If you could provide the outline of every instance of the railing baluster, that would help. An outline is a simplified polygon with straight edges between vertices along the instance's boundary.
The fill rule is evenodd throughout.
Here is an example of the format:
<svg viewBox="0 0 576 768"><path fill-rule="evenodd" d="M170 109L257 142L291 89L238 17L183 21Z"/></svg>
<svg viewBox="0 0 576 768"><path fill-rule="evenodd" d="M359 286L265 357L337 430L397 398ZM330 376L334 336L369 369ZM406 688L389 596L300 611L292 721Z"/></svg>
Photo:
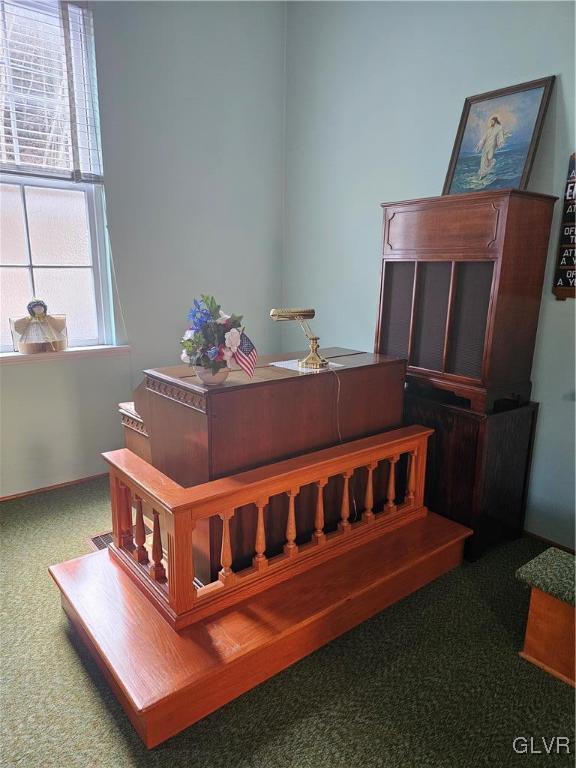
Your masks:
<svg viewBox="0 0 576 768"><path fill-rule="evenodd" d="M112 524L113 544L119 549L122 545L122 529L124 517L123 508L124 495L122 489L123 487L119 479L110 472L110 493L112 513Z"/></svg>
<svg viewBox="0 0 576 768"><path fill-rule="evenodd" d="M324 544L326 540L326 536L324 532L325 519L324 516L324 505L323 490L327 483L327 479L322 479L316 482L317 494L315 516L315 528L313 536L315 543L320 544Z"/></svg>
<svg viewBox="0 0 576 768"><path fill-rule="evenodd" d="M223 523L221 553L221 569L218 575L220 581L225 585L231 585L236 579L236 575L231 568L233 559L232 555L230 533L230 520L234 515L235 509L230 509L225 512L220 514Z"/></svg>
<svg viewBox="0 0 576 768"><path fill-rule="evenodd" d="M415 494L416 472L416 451L413 450L409 452L408 457L409 466L408 470L407 489L405 498L405 502L408 506L414 504Z"/></svg>
<svg viewBox="0 0 576 768"><path fill-rule="evenodd" d="M386 509L391 512L396 510L395 500L396 496L395 468L399 458L397 455L388 459L389 465L389 473L387 487Z"/></svg>
<svg viewBox="0 0 576 768"><path fill-rule="evenodd" d="M289 497L289 505L286 529L286 542L284 546L284 551L290 558L297 554L298 548L295 542L297 534L295 512L295 499L300 489L294 488L287 492Z"/></svg>
<svg viewBox="0 0 576 768"><path fill-rule="evenodd" d="M153 530L152 553L152 559L153 561L149 568L150 577L155 581L160 582L166 582L166 574L164 566L162 563L163 552L159 519L159 515L157 511L153 509Z"/></svg>
<svg viewBox="0 0 576 768"><path fill-rule="evenodd" d="M374 520L374 515L373 508L374 504L373 485L373 473L377 466L377 462L373 462L367 466L367 475L364 505L364 511L362 517L363 520L367 522Z"/></svg>
<svg viewBox="0 0 576 768"><path fill-rule="evenodd" d="M350 524L349 520L350 512L349 485L349 480L353 473L352 469L343 473L344 482L342 494L341 509L341 519L338 525L339 531L340 529L344 534L350 530Z"/></svg>
<svg viewBox="0 0 576 768"><path fill-rule="evenodd" d="M193 552L194 548L193 536L195 525L192 515L189 511L186 513L182 512L176 515L167 515L166 519L168 583L169 603L171 608L177 613L183 613L192 609L196 599L196 588L194 584L195 573Z"/></svg>
<svg viewBox="0 0 576 768"><path fill-rule="evenodd" d="M257 525L255 543L255 555L253 559L253 565L258 570L262 570L266 568L268 564L268 561L265 554L266 548L266 538L264 517L264 513L268 500L266 499L261 499L256 502L257 510Z"/></svg>
<svg viewBox="0 0 576 768"><path fill-rule="evenodd" d="M148 552L145 547L146 539L142 505L142 501L137 495L135 499L136 508L135 539L136 547L133 554L138 563L145 565L149 562Z"/></svg>
<svg viewBox="0 0 576 768"><path fill-rule="evenodd" d="M132 497L130 488L122 483L121 488L121 543L123 548L130 551L134 550L132 513Z"/></svg>

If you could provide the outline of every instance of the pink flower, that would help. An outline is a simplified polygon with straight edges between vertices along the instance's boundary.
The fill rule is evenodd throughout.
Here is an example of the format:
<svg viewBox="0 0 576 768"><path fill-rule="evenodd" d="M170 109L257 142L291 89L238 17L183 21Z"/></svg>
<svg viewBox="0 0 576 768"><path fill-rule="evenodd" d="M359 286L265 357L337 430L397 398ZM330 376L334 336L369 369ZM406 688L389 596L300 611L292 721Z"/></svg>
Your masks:
<svg viewBox="0 0 576 768"><path fill-rule="evenodd" d="M231 349L233 353L235 353L240 343L241 336L240 332L237 328L233 328L225 334L225 343L227 347Z"/></svg>

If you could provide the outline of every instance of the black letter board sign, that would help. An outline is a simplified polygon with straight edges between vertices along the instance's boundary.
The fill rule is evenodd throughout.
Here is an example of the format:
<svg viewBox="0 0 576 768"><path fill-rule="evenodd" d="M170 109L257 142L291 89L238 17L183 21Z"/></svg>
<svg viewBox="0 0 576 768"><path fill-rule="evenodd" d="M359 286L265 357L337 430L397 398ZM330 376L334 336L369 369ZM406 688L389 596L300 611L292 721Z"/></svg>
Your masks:
<svg viewBox="0 0 576 768"><path fill-rule="evenodd" d="M564 300L568 298L575 298L576 292L576 185L575 153L570 158L562 215L560 236L553 288L553 292L558 300Z"/></svg>

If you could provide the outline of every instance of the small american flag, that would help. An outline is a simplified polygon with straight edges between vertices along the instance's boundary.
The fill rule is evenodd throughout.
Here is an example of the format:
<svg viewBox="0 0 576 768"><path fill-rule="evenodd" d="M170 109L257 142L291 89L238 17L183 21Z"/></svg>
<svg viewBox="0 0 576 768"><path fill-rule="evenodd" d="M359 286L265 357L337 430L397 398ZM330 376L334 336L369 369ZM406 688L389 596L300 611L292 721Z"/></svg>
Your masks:
<svg viewBox="0 0 576 768"><path fill-rule="evenodd" d="M234 358L236 362L245 373L251 378L253 374L258 356L257 351L254 345L244 332L242 331L239 345L234 355Z"/></svg>

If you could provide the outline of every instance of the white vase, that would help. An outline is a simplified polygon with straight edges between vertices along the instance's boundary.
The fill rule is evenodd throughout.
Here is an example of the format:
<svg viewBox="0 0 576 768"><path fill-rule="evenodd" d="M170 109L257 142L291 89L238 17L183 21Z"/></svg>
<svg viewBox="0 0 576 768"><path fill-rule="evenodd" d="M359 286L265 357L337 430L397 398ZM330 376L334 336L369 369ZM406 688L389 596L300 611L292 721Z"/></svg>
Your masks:
<svg viewBox="0 0 576 768"><path fill-rule="evenodd" d="M194 366L194 370L205 386L216 386L222 384L228 376L230 370L226 367L221 369L215 374L201 366Z"/></svg>

